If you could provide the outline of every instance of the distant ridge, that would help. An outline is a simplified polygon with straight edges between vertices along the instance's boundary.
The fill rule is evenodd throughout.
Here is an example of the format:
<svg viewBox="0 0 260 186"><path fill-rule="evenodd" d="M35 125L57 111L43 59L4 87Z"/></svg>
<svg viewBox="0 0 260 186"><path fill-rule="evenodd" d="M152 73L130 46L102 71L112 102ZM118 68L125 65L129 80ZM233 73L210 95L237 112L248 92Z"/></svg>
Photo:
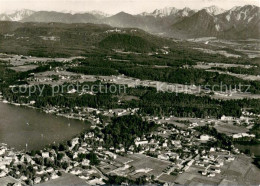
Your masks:
<svg viewBox="0 0 260 186"><path fill-rule="evenodd" d="M206 7L200 10L193 10L188 8L178 9L174 7L168 7L161 9L157 9L151 12L144 12L138 15L134 15L124 12L120 12L111 16L105 13L99 11L79 12L72 12L68 11L62 12L56 12L40 11L36 12L31 10L21 10L10 13L6 13L0 14L0 21L40 22L50 22L73 23L83 23L106 24L114 27L133 28L139 28L154 34L158 34L171 37L180 38L206 37L210 36L213 37L235 39L253 38L258 39L260 38L260 9L258 6L250 5L246 5L241 7L234 7L228 11L215 6Z"/></svg>

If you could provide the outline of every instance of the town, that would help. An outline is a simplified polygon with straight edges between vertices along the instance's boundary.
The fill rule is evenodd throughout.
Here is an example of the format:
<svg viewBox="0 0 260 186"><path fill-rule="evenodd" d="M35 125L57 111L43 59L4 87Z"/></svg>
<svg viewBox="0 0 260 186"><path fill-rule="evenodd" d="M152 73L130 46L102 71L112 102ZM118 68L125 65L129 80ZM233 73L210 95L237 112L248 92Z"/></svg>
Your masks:
<svg viewBox="0 0 260 186"><path fill-rule="evenodd" d="M68 179L73 180L73 183L97 185L107 184L117 177L121 182L117 184L128 183L136 183L140 184L149 183L173 183L184 184L201 181L204 183L215 184L236 183L229 179L230 174L225 173L233 171L232 175L239 179L241 184L255 184L260 180L257 180L257 176L259 170L250 163L251 158L245 155L232 145L231 141L235 139L245 137L254 138L256 137L245 132L234 134L235 128L231 129L230 135L220 135L215 128L225 130L221 122L231 125L235 121L238 123L244 123L249 126L253 124L250 118L246 118L246 115L251 113L244 113L245 116L238 119L223 116L220 120L206 119L203 120L190 118L185 120L171 116L159 118L157 117L146 117L142 119L147 121L147 125L155 124L155 130L135 137L132 144L126 147L124 144L120 144L108 146L104 140L106 126L112 125L113 128L114 123L107 123L102 121L101 115L107 116L128 117L135 119L138 109L118 110L100 111L96 109L87 108L86 111L93 114L87 118L91 120L91 127L89 131L84 132L77 137L64 143L57 145L53 144L52 146L39 151L17 152L8 148L5 144L1 146L1 168L0 179L1 183L15 183L16 185L33 184L65 184ZM249 171L256 176L254 181L250 180L245 173ZM83 118L83 115L70 116L79 119ZM49 113L55 113L56 109L53 108ZM132 119L126 118L130 125ZM243 163L243 169L239 168Z"/></svg>

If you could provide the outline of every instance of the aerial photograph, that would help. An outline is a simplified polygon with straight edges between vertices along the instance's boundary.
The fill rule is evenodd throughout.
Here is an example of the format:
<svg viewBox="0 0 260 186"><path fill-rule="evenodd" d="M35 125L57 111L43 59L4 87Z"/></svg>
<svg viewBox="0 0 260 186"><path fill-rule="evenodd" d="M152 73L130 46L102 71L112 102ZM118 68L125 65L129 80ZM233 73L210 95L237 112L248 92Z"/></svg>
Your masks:
<svg viewBox="0 0 260 186"><path fill-rule="evenodd" d="M172 185L243 186L260 185L260 0L0 0L0 186L25 186L29 185L50 186L121 185L159 185L168 186Z"/></svg>

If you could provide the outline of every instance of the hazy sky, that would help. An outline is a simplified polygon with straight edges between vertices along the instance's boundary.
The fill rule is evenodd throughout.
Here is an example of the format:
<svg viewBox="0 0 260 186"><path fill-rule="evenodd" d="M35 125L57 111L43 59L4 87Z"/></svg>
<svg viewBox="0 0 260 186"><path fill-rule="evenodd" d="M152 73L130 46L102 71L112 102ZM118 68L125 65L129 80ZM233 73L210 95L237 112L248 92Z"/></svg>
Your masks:
<svg viewBox="0 0 260 186"><path fill-rule="evenodd" d="M21 9L44 10L65 11L63 10L79 11L81 12L93 10L99 10L110 14L114 14L123 11L134 14L140 13L144 11L150 12L157 8L172 7L181 8L188 7L194 9L201 9L201 8L213 5L226 9L229 9L235 6L240 6L248 4L251 4L259 6L260 0L0 0L0 13L15 10Z"/></svg>

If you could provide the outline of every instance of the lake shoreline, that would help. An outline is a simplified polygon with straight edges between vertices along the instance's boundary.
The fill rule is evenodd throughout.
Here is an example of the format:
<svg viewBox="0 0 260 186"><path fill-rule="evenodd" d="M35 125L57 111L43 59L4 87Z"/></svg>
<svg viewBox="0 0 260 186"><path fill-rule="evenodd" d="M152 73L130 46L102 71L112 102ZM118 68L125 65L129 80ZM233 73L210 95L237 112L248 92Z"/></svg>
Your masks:
<svg viewBox="0 0 260 186"><path fill-rule="evenodd" d="M0 104L0 124L2 131L0 134L1 143L5 143L8 147L16 149L18 151L22 150L26 150L28 144L28 150L35 149L42 149L53 144L58 144L70 140L74 137L89 129L92 126L83 121L78 120L71 118L67 118L63 116L58 116L53 114L49 114L44 112L40 109L33 107L25 105L18 106L11 103L5 103L1 101Z"/></svg>

